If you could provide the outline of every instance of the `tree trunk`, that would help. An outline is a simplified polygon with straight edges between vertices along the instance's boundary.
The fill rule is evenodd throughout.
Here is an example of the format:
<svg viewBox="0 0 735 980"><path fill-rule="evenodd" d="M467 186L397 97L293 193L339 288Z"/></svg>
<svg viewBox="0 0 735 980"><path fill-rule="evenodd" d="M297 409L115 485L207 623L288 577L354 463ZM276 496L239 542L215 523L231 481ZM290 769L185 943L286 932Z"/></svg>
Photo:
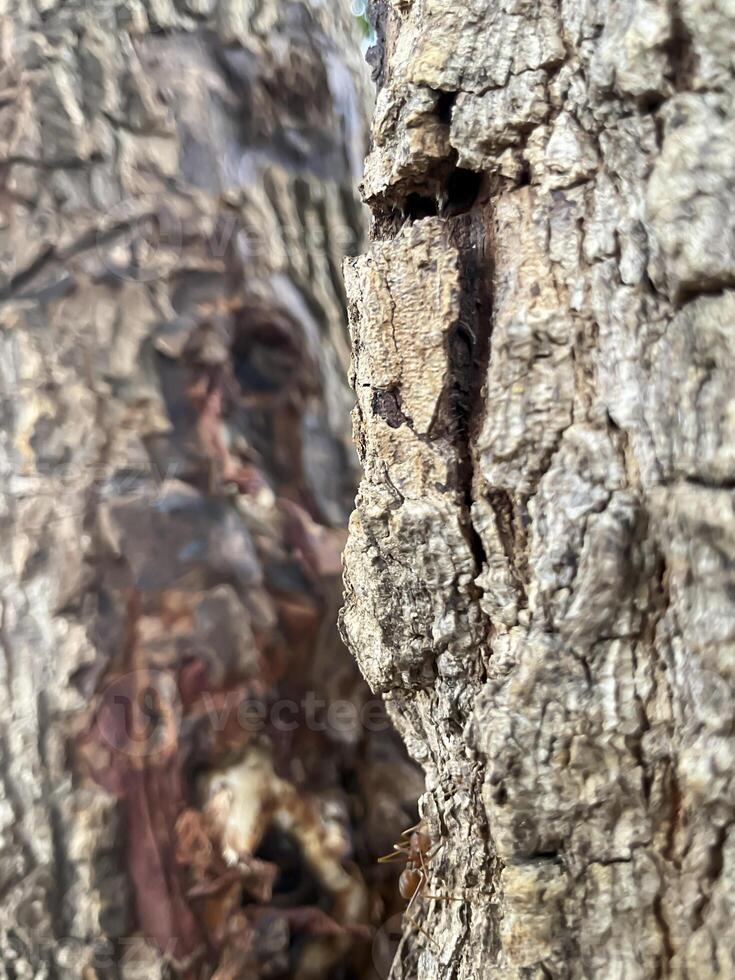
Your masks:
<svg viewBox="0 0 735 980"><path fill-rule="evenodd" d="M427 883L413 904L393 973L394 978L723 978L735 975L735 699L735 513L735 418L732 395L735 379L735 82L735 14L724 0L663 2L393 0L376 4L378 44L373 58L379 90L363 189L375 222L367 254L347 263L356 394L355 431L364 472L346 551L345 637L428 778L421 813L436 845Z"/></svg>
<svg viewBox="0 0 735 980"><path fill-rule="evenodd" d="M3 568L0 581L0 978L293 977L370 976L370 916L391 914L396 872L374 866L410 813L422 785L338 638L335 622L341 595L340 553L357 475L346 430L351 399L344 380L349 351L340 264L360 247L364 217L352 186L361 160L367 91L350 9L288 0L116 0L75 3L21 0L12 14L0 3L0 376L2 380Z"/></svg>

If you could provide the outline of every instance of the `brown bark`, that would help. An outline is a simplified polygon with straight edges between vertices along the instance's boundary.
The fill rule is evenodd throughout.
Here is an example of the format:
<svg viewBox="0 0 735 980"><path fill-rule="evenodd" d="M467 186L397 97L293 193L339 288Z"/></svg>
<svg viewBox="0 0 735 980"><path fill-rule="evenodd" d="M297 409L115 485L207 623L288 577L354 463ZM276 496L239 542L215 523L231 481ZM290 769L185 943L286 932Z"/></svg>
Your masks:
<svg viewBox="0 0 735 980"><path fill-rule="evenodd" d="M0 647L0 977L326 977L345 969L371 976L369 926L392 911L395 872L374 864L410 817L421 780L384 724L336 632L341 550L356 477L346 425L350 397L343 379L349 350L340 264L361 242L363 217L352 187L360 161L366 89L350 12L319 3L216 0L139 0L74 4L40 1L3 9L0 72L0 374L2 381L3 566ZM344 707L371 712L358 721Z"/></svg>
<svg viewBox="0 0 735 980"><path fill-rule="evenodd" d="M426 895L414 905L392 976L428 978L724 978L735 974L732 897L735 893L733 641L735 637L735 551L733 421L735 278L733 11L726 2L508 2L393 0L377 4L379 47L373 58L379 85L363 192L374 213L373 242L363 257L347 263L356 396L355 431L364 472L346 551L345 636L428 778L421 812L437 844Z"/></svg>

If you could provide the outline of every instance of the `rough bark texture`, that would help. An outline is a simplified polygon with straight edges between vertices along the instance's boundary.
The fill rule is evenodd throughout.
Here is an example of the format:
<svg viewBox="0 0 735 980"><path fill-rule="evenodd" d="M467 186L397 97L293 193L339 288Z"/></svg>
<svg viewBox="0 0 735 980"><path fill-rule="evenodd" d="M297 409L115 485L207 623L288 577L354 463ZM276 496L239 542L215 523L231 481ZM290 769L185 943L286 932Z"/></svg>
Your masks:
<svg viewBox="0 0 735 980"><path fill-rule="evenodd" d="M361 244L363 217L352 186L362 157L366 90L349 7L281 0L128 0L72 3L38 0L0 9L0 342L3 567L0 582L0 978L189 977L311 977L371 975L368 924L390 913L396 873L374 864L410 818L421 780L372 707L360 726L345 706L367 706L370 694L335 632L341 589L340 553L358 471L349 447L346 312L340 265Z"/></svg>
<svg viewBox="0 0 735 980"><path fill-rule="evenodd" d="M373 242L366 254L347 263L356 394L355 433L364 472L346 551L344 633L374 691L381 691L412 753L427 771L424 821L440 847L430 866L429 896L415 903L393 972L394 978L723 978L735 975L735 699L735 413L735 203L735 9L729 0L532 0L392 0L375 5L379 43L372 59L379 86L363 192L374 214Z"/></svg>

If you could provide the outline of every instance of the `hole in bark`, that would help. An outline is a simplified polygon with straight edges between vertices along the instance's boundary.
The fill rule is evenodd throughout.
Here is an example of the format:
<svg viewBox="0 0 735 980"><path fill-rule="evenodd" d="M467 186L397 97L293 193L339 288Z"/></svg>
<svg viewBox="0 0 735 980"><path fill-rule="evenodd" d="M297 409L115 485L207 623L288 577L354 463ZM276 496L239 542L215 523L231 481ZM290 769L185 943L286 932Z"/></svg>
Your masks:
<svg viewBox="0 0 735 980"><path fill-rule="evenodd" d="M671 78L677 91L681 91L691 87L692 79L696 72L697 64L697 57L689 30L685 23L681 14L679 0L672 3L672 22L673 34L670 41L662 46L669 57L670 70L668 74Z"/></svg>
<svg viewBox="0 0 735 980"><path fill-rule="evenodd" d="M413 220L420 220L427 217L435 216L439 213L436 201L429 197L420 195L416 193L412 193L407 196L404 206L404 213L406 218Z"/></svg>
<svg viewBox="0 0 735 980"><path fill-rule="evenodd" d="M638 100L640 110L645 113L654 113L659 109L665 100L663 96L660 92L650 92L641 96Z"/></svg>
<svg viewBox="0 0 735 980"><path fill-rule="evenodd" d="M402 410L400 393L392 390L388 390L382 391L378 390L373 393L372 404L373 413L381 418L392 428L399 428L401 425L406 424L410 421Z"/></svg>
<svg viewBox="0 0 735 980"><path fill-rule="evenodd" d="M532 861L542 861L559 862L561 859L558 850L541 850L530 853L527 860Z"/></svg>
<svg viewBox="0 0 735 980"><path fill-rule="evenodd" d="M531 182L531 170L528 162L524 161L522 168L517 181L518 186L528 186Z"/></svg>
<svg viewBox="0 0 735 980"><path fill-rule="evenodd" d="M449 348L453 374L449 395L452 422L456 431L464 441L468 438L469 415L471 407L471 380L475 341L470 329L460 323L449 337Z"/></svg>
<svg viewBox="0 0 735 980"><path fill-rule="evenodd" d="M273 905L283 907L293 907L311 905L322 905L327 897L318 879L306 862L298 841L290 834L272 826L266 833L254 855L258 859L274 864L279 868L273 891Z"/></svg>
<svg viewBox="0 0 735 980"><path fill-rule="evenodd" d="M239 312L236 318L234 334L231 344L231 353L233 372L242 390L251 393L272 393L294 384L300 373L303 359L303 353L298 330L290 319L273 313L269 316L258 310L247 309Z"/></svg>
<svg viewBox="0 0 735 980"><path fill-rule="evenodd" d="M476 202L479 195L483 180L483 175L469 169L457 168L450 175L446 182L445 188L446 202L445 208L453 214L465 212L470 210Z"/></svg>
<svg viewBox="0 0 735 980"><path fill-rule="evenodd" d="M435 109L435 113L440 122L447 124L451 122L452 111L456 102L457 92L449 92L438 90L437 93L438 97Z"/></svg>

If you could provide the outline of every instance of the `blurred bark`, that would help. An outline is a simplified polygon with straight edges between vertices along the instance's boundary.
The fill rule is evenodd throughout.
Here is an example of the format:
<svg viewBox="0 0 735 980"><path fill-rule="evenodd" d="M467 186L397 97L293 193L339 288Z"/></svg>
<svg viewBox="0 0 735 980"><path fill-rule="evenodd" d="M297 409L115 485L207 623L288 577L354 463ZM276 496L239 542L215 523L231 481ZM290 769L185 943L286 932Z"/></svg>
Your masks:
<svg viewBox="0 0 735 980"><path fill-rule="evenodd" d="M721 978L734 976L735 823L733 657L735 637L735 416L733 412L735 287L735 17L725 1L475 3L470 0L388 0L374 4L378 43L371 55L379 90L363 190L374 216L372 243L363 257L348 262L358 447L364 472L346 551L345 635L374 691L381 692L413 755L427 770L424 823L438 845L425 894L414 903L393 973L394 978Z"/></svg>
<svg viewBox="0 0 735 980"><path fill-rule="evenodd" d="M395 872L374 865L411 815L421 784L336 634L341 549L357 476L346 425L351 398L344 380L349 347L340 265L360 247L364 217L352 187L361 161L367 90L349 6L271 0L114 0L76 3L38 0L0 7L0 372L2 388L2 605L0 644L0 977L286 977L371 976L370 925L391 914Z"/></svg>

